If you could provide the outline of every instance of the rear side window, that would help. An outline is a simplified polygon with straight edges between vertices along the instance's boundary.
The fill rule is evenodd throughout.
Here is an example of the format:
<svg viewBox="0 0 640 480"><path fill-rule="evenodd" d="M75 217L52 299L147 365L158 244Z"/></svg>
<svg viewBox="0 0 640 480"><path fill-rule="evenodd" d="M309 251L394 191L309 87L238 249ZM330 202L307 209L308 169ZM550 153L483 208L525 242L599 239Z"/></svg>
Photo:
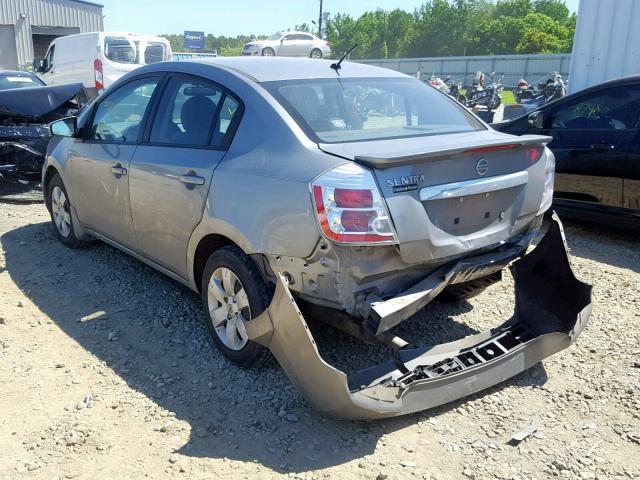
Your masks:
<svg viewBox="0 0 640 480"><path fill-rule="evenodd" d="M150 64L160 62L165 60L166 55L165 51L165 47L162 43L154 42L149 42L145 48L144 57L145 64Z"/></svg>
<svg viewBox="0 0 640 480"><path fill-rule="evenodd" d="M120 63L132 64L136 63L136 49L134 44L125 37L106 36L104 42L104 54L106 58L113 62Z"/></svg>
<svg viewBox="0 0 640 480"><path fill-rule="evenodd" d="M288 111L310 138L317 142L332 143L377 140L467 132L486 128L475 117L446 96L420 81L409 78L336 78L315 80L292 80L269 82L263 84Z"/></svg>
<svg viewBox="0 0 640 480"><path fill-rule="evenodd" d="M149 140L152 143L192 146L209 146L220 147L224 145L225 136L233 119L237 112L238 102L212 83L203 80L175 77L170 79L163 95L151 129Z"/></svg>
<svg viewBox="0 0 640 480"><path fill-rule="evenodd" d="M93 120L90 135L91 140L129 143L137 142L141 124L153 93L159 81L157 77L139 79L124 85L111 93L98 104Z"/></svg>

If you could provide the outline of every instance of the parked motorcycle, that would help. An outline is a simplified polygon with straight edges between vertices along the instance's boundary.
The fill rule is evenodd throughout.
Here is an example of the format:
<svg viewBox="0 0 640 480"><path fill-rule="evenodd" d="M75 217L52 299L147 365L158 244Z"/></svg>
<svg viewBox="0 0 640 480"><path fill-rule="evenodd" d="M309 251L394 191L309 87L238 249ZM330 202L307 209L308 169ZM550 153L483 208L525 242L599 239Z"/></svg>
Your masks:
<svg viewBox="0 0 640 480"><path fill-rule="evenodd" d="M435 88L443 92L444 93L449 94L449 88L447 84L446 85L446 80L442 80L439 76L438 78L435 73L433 73L428 83Z"/></svg>
<svg viewBox="0 0 640 480"><path fill-rule="evenodd" d="M455 99L461 103L466 106L466 97L461 93L462 87L462 83L459 81L454 81L449 77L445 77L444 81L448 88L448 95Z"/></svg>
<svg viewBox="0 0 640 480"><path fill-rule="evenodd" d="M491 82L488 86L484 87L485 75L479 71L480 75L476 74L476 78L474 79L474 83L471 88L467 90L466 97L466 102L468 107L473 107L477 105L481 105L486 106L489 111L497 109L501 103L501 93L503 89L501 76L496 82L496 73L492 72L490 75Z"/></svg>
<svg viewBox="0 0 640 480"><path fill-rule="evenodd" d="M525 79L520 79L516 87L513 91L514 97L517 103L533 103L541 105L560 98L566 95L566 84L558 72L552 72L549 79L544 82L540 82L536 87L532 87Z"/></svg>
<svg viewBox="0 0 640 480"><path fill-rule="evenodd" d="M531 86L529 84L526 79L522 78L517 82L516 86L512 91L516 103L522 103L523 101L532 99L537 93L535 89Z"/></svg>

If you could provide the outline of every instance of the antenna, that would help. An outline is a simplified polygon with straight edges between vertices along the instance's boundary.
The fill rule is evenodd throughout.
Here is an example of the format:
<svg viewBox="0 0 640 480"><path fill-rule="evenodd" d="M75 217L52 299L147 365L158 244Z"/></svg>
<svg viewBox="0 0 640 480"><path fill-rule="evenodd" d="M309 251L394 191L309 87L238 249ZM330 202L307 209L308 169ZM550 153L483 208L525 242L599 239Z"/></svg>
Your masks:
<svg viewBox="0 0 640 480"><path fill-rule="evenodd" d="M341 68L341 64L345 59L358 45L359 44L355 44L345 53L337 63L331 63L330 68L334 69L337 73L340 68Z"/></svg>

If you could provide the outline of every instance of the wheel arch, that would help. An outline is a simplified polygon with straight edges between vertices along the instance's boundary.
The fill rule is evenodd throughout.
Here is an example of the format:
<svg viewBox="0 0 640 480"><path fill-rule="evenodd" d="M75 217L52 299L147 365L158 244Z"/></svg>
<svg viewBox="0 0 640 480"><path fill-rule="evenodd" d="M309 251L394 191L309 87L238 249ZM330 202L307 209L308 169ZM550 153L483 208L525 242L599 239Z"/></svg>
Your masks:
<svg viewBox="0 0 640 480"><path fill-rule="evenodd" d="M253 260L258 268L267 280L272 274L268 262L264 256L254 247L252 243L237 231L225 223L218 220L214 222L217 228L212 228L211 222L202 222L196 229L192 235L189 247L187 253L188 270L190 275L190 283L194 289L199 292L201 288L202 277L206 263L211 254L220 248L226 246L236 246Z"/></svg>
<svg viewBox="0 0 640 480"><path fill-rule="evenodd" d="M55 174L61 175L59 171L54 165L49 165L46 169L43 175L42 185L42 189L46 208L49 210L51 209L48 192L48 187L51 180Z"/></svg>

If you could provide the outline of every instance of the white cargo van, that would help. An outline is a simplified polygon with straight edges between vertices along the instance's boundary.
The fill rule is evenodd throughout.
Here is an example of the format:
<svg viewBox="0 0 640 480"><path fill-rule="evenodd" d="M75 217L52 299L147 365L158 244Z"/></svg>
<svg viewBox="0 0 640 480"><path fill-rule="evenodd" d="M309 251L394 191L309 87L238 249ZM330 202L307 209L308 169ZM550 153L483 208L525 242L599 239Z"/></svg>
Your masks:
<svg viewBox="0 0 640 480"><path fill-rule="evenodd" d="M172 53L168 40L161 37L139 34L107 32L92 32L61 37L54 39L47 52L45 59L37 62L36 69L43 81L49 85L77 82L82 82L92 95L96 95L126 73L142 65L171 60Z"/></svg>

